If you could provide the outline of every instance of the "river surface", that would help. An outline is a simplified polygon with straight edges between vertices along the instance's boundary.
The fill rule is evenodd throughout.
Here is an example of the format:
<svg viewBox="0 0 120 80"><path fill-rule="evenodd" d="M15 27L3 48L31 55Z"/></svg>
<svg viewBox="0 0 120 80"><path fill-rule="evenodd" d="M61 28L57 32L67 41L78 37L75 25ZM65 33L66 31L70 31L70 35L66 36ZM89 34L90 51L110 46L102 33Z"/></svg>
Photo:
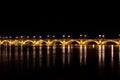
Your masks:
<svg viewBox="0 0 120 80"><path fill-rule="evenodd" d="M4 45L0 46L0 74L4 80L4 78L14 78L16 79L19 78L34 79L44 79L51 80L53 79L58 80L62 80L67 79L67 80L71 79L76 80L76 79L85 80L107 80L105 79L114 80L119 80L120 78L120 46L116 45L86 45L74 46L70 45L66 46L2 46Z"/></svg>

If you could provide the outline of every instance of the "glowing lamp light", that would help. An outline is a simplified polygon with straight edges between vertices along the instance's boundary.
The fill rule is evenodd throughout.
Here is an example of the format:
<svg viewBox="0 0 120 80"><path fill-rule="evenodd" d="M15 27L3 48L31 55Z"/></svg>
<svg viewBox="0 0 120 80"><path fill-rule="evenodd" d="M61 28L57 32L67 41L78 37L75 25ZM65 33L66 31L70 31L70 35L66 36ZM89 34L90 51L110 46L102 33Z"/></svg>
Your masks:
<svg viewBox="0 0 120 80"><path fill-rule="evenodd" d="M42 36L39 36L39 38L42 38Z"/></svg>
<svg viewBox="0 0 120 80"><path fill-rule="evenodd" d="M8 37L9 36L4 37L7 39Z"/></svg>
<svg viewBox="0 0 120 80"><path fill-rule="evenodd" d="M120 38L120 33L119 36Z"/></svg>
<svg viewBox="0 0 120 80"><path fill-rule="evenodd" d="M80 37L82 37L82 34L80 34Z"/></svg>
<svg viewBox="0 0 120 80"><path fill-rule="evenodd" d="M87 35L84 35L84 37L87 37Z"/></svg>
<svg viewBox="0 0 120 80"><path fill-rule="evenodd" d="M106 35L102 35L103 39L105 36Z"/></svg>
<svg viewBox="0 0 120 80"><path fill-rule="evenodd" d="M35 38L35 36L32 37Z"/></svg>
<svg viewBox="0 0 120 80"><path fill-rule="evenodd" d="M53 35L53 38L55 38L55 35Z"/></svg>
<svg viewBox="0 0 120 80"><path fill-rule="evenodd" d="M26 37L29 38L29 36Z"/></svg>
<svg viewBox="0 0 120 80"><path fill-rule="evenodd" d="M101 37L101 35L98 36Z"/></svg>
<svg viewBox="0 0 120 80"><path fill-rule="evenodd" d="M18 36L14 37L17 39L18 39Z"/></svg>
<svg viewBox="0 0 120 80"><path fill-rule="evenodd" d="M48 34L47 37L50 37Z"/></svg>
<svg viewBox="0 0 120 80"><path fill-rule="evenodd" d="M10 35L9 38L12 38Z"/></svg>
<svg viewBox="0 0 120 80"><path fill-rule="evenodd" d="M65 35L62 36L65 37Z"/></svg>
<svg viewBox="0 0 120 80"><path fill-rule="evenodd" d="M68 35L68 38L70 38L70 35Z"/></svg>
<svg viewBox="0 0 120 80"><path fill-rule="evenodd" d="M23 36L19 36L22 38L23 38Z"/></svg>

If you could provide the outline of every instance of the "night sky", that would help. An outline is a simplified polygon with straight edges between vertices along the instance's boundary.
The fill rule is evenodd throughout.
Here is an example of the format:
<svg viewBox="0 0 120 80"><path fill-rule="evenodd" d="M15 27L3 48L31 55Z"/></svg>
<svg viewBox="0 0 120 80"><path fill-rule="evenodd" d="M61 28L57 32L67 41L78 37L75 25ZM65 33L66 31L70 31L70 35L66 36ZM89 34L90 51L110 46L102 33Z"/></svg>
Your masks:
<svg viewBox="0 0 120 80"><path fill-rule="evenodd" d="M9 19L13 17L8 18L10 17L5 18L2 22L4 22L1 24L0 35L30 35L30 36L34 35L38 36L39 35L46 36L48 34L52 35L55 34L57 36L61 36L63 34L68 35L79 36L79 34L86 34L91 37L92 36L97 37L99 33L100 34L105 34L107 38L108 36L111 37L117 37L119 33L119 25L114 23L108 22L104 23L100 22L98 23L97 24L96 19L83 18L82 16L82 18L77 16L38 16L40 17L30 18L22 18L18 17L11 19Z"/></svg>

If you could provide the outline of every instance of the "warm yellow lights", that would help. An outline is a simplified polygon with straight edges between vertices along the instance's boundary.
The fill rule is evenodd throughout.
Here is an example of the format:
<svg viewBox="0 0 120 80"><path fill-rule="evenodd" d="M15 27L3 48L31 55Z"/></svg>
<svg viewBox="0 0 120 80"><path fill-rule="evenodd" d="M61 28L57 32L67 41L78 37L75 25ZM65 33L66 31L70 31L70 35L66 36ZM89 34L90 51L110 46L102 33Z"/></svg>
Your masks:
<svg viewBox="0 0 120 80"><path fill-rule="evenodd" d="M47 43L45 44L50 46L54 45L58 45L56 43L58 42L62 44L60 45L69 45L73 42L75 42L79 45L86 45L90 43L91 42L93 42L99 45L103 45L109 42L112 42L118 45L120 45L120 40L118 39L66 39L68 38L64 39L41 39L41 36L39 36L39 39L36 39L34 35L32 40L28 35L27 38L28 39L20 39L23 38L23 36L19 36L22 38L20 38L17 36L16 35L15 39L11 39L11 36L7 37L4 37L3 39L0 39L0 45L8 44L9 45L32 45L39 46L44 44L42 43ZM55 37L54 34L53 37ZM65 37L64 34L63 37Z"/></svg>

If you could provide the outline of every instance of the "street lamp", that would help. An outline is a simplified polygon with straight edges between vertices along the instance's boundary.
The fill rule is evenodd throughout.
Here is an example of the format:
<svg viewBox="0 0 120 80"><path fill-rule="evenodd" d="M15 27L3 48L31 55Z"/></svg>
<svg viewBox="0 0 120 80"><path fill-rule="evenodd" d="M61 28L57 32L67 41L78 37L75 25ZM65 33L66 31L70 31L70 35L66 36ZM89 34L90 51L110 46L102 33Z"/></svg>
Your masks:
<svg viewBox="0 0 120 80"><path fill-rule="evenodd" d="M47 35L48 39L50 36L51 35Z"/></svg>
<svg viewBox="0 0 120 80"><path fill-rule="evenodd" d="M70 35L68 35L68 38L70 38Z"/></svg>
<svg viewBox="0 0 120 80"><path fill-rule="evenodd" d="M118 36L120 37L120 33Z"/></svg>
<svg viewBox="0 0 120 80"><path fill-rule="evenodd" d="M84 37L82 36L84 35L80 34L80 38Z"/></svg>
<svg viewBox="0 0 120 80"><path fill-rule="evenodd" d="M106 35L102 35L102 38L106 37L104 36Z"/></svg>
<svg viewBox="0 0 120 80"><path fill-rule="evenodd" d="M29 36L26 37L29 38Z"/></svg>
<svg viewBox="0 0 120 80"><path fill-rule="evenodd" d="M99 38L101 38L101 35L99 35Z"/></svg>
<svg viewBox="0 0 120 80"><path fill-rule="evenodd" d="M8 36L4 37L7 39L8 39Z"/></svg>
<svg viewBox="0 0 120 80"><path fill-rule="evenodd" d="M18 36L14 37L17 39L18 39Z"/></svg>
<svg viewBox="0 0 120 80"><path fill-rule="evenodd" d="M42 36L39 36L39 38L42 38Z"/></svg>
<svg viewBox="0 0 120 80"><path fill-rule="evenodd" d="M61 36L64 38L65 38L65 35Z"/></svg>
<svg viewBox="0 0 120 80"><path fill-rule="evenodd" d="M80 34L80 37L82 37L82 34Z"/></svg>
<svg viewBox="0 0 120 80"><path fill-rule="evenodd" d="M10 39L13 37L9 36L9 40Z"/></svg>
<svg viewBox="0 0 120 80"><path fill-rule="evenodd" d="M55 35L51 36L54 38L55 38Z"/></svg>
<svg viewBox="0 0 120 80"><path fill-rule="evenodd" d="M23 36L20 36L20 38L23 38Z"/></svg>
<svg viewBox="0 0 120 80"><path fill-rule="evenodd" d="M35 38L35 36L32 37Z"/></svg>
<svg viewBox="0 0 120 80"><path fill-rule="evenodd" d="M86 36L88 35L84 35L84 38L88 37Z"/></svg>

